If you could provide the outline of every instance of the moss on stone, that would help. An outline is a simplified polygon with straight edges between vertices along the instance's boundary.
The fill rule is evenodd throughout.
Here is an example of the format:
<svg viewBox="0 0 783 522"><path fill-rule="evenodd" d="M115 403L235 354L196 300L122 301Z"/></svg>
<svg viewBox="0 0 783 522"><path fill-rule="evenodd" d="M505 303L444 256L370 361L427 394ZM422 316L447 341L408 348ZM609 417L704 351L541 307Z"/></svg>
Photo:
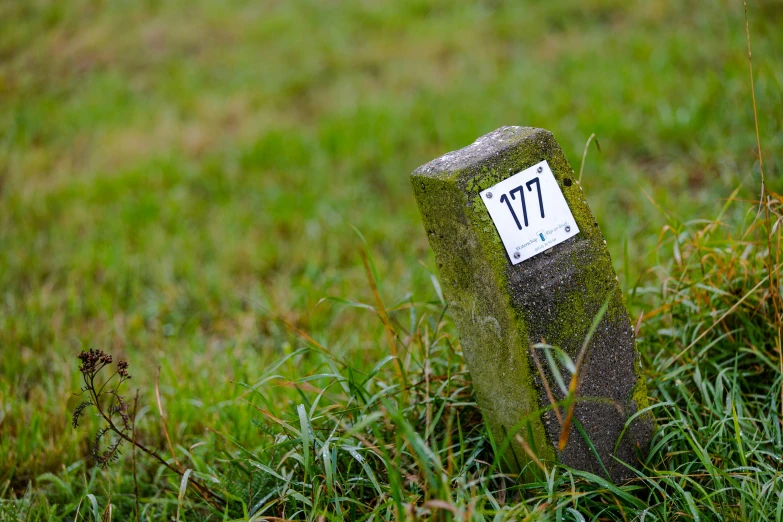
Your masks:
<svg viewBox="0 0 783 522"><path fill-rule="evenodd" d="M501 440L526 418L529 426L522 432L543 460L556 458L576 467L601 472L584 442L573 441L562 454L555 451L553 443L560 431L548 417L531 414L548 404L540 389L540 377L532 373L528 346L543 339L576 357L594 316L608 297L611 302L596 335L596 358L601 363L621 359L622 386L601 387L592 373L586 386L613 404L633 400L638 409L647 404L645 384L638 371L638 354L634 349L631 326L604 239L572 170L552 134L543 129L501 128L462 150L450 153L415 170L411 180L430 243L435 253L445 293L449 300L482 411L497 440ZM573 214L581 233L540 255L513 266L479 193L508 177L543 160L549 164ZM612 420L585 427L591 432L606 431L619 434L622 418L604 406L579 406L579 416L612 416ZM513 442L508 460L524 464L528 456ZM611 441L601 439L601 459L612 466ZM622 339L622 345L612 346L613 338ZM644 441L644 433L634 439ZM621 456L629 454L627 446Z"/></svg>
<svg viewBox="0 0 783 522"><path fill-rule="evenodd" d="M518 348L528 345L524 322L519 320L513 310L507 291L506 261L501 240L484 205L477 199L478 193L503 179L497 167L478 164L466 169L439 172L437 176L413 175L412 183L431 245L436 254L444 290L462 338L463 350L472 374L479 403L496 440L501 441L539 404L538 391L533 382L526 352ZM529 423L529 430L533 435L532 445L539 449L541 458L554 459L554 451L546 436L540 418L534 416ZM513 443L507 458L510 463L524 464L529 457ZM497 378L505 373L503 381Z"/></svg>

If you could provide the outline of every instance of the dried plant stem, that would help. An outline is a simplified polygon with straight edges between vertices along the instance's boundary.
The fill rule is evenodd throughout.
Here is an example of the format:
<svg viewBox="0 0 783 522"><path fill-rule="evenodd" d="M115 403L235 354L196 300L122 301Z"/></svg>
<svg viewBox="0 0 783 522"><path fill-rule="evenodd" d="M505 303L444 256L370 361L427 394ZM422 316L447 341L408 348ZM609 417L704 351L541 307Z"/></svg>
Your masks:
<svg viewBox="0 0 783 522"><path fill-rule="evenodd" d="M773 257L769 204L763 164L763 160L755 95L755 88L752 64L752 57L748 16L747 1L743 0L745 19L750 81L755 129L761 181L760 203L763 207L765 216L765 234L767 242L767 268L769 277L770 297L773 303L778 334L777 340L780 370L783 374L783 350L781 350L781 332L783 332L783 319L781 315L781 306L777 280L777 269ZM781 418L783 424L783 386L781 386L780 396Z"/></svg>
<svg viewBox="0 0 783 522"><path fill-rule="evenodd" d="M156 398L160 420L170 453L181 474L184 470L177 458L171 440L163 411L159 388L160 367L159 366L156 373L155 390Z"/></svg>
<svg viewBox="0 0 783 522"><path fill-rule="evenodd" d="M96 407L100 415L107 423L113 432L114 432L124 440L141 450L155 459L171 471L181 476L182 472L170 464L155 451L148 448L141 443L134 440L136 437L129 437L119 428L115 425L110 416L106 414L97 399L97 396L94 396ZM201 497L211 505L216 508L220 508L226 502L208 488L202 485L192 478L190 482Z"/></svg>
<svg viewBox="0 0 783 522"><path fill-rule="evenodd" d="M135 465L135 448L139 449L156 460L178 476L182 476L183 472L170 464L154 450L148 448L136 439L135 419L136 409L134 405L134 412L127 412L127 406L118 392L120 385L130 377L127 372L127 362L119 362L117 371L110 376L103 384L96 388L95 378L98 373L111 362L111 356L100 351L83 352L78 356L82 361L81 369L85 386L81 390L87 394L90 400L82 403L82 406L87 405L94 406L102 419L106 422L106 428L100 431L96 440L104 433L111 431L119 437L118 441L123 441L131 444L134 449L133 454L134 485L136 480ZM191 479L190 483L199 495L215 509L220 509L227 503L224 499L198 481ZM117 426L114 421L113 416L118 410L123 416L123 427ZM119 374L119 380L113 389L104 391L109 382ZM74 412L73 425L77 426L78 418L82 414L83 406ZM106 394L111 396L108 406L108 412L104 406ZM119 446L118 442L112 446L115 453ZM136 484L137 511L138 513L138 489ZM105 458L105 465L111 460L110 456ZM135 398L138 403L138 390ZM130 437L126 432L130 431Z"/></svg>
<svg viewBox="0 0 783 522"><path fill-rule="evenodd" d="M552 392L542 366L536 352L535 348L531 346L531 352L535 364L538 370L540 376L548 399L551 405L559 424L562 429L563 423L563 419L556 400Z"/></svg>
<svg viewBox="0 0 783 522"><path fill-rule="evenodd" d="M361 258L365 269L366 275L376 302L376 312L383 323L391 355L396 359L398 371L398 378L402 392L401 399L404 404L405 401L407 383L405 367L402 360L397 351L396 338L396 334L393 326L390 321L376 282L374 274L367 255L364 250L360 250Z"/></svg>
<svg viewBox="0 0 783 522"><path fill-rule="evenodd" d="M596 137L595 133L591 133L591 134L586 142L584 147L581 165L578 179L578 183L581 183L583 172L585 162L587 153L591 140L595 139L596 147L600 153L601 151L600 145Z"/></svg>
<svg viewBox="0 0 783 522"><path fill-rule="evenodd" d="M549 473L546 467L541 461L529 445L520 434L516 434L516 439L526 453L531 459L544 473L546 475Z"/></svg>
<svg viewBox="0 0 783 522"><path fill-rule="evenodd" d="M576 397L581 381L581 370L587 355L589 345L596 330L600 322L608 309L610 301L607 299L595 317L591 326L584 340L576 361L575 370L571 377L567 394L565 400L566 414L564 418L558 445L560 451L564 450L569 440L575 408Z"/></svg>

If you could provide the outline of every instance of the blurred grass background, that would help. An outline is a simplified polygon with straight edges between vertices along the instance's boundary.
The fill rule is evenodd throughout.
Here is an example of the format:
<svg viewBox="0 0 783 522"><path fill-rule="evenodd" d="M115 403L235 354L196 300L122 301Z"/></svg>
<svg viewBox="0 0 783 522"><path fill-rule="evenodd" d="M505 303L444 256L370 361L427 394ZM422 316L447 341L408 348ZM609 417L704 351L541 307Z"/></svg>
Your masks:
<svg viewBox="0 0 783 522"><path fill-rule="evenodd" d="M564 0L555 2L349 1L227 2L77 1L0 2L0 483L19 490L46 471L58 473L89 455L90 434L70 428L69 413L80 381L75 356L81 349L100 348L128 360L144 404L154 409L154 371L161 365L161 391L175 440L184 447L207 440L199 449L207 459L221 443L207 428L229 432L239 440L253 439L256 429L233 381L255 379L268 362L296 346L296 337L252 302L277 312L330 347L373 365L384 349L383 332L372 318L315 304L322 296L335 295L370 300L352 224L366 236L383 277L385 297L394 302L411 292L419 299L435 296L429 275L435 268L409 187L408 174L417 166L502 125L540 126L553 131L577 172L588 135L596 133L603 152L588 151L583 184L626 288L653 262L663 216L652 202L683 220L714 216L735 186L743 184L741 197L756 198L759 187L742 4L735 1ZM767 177L780 192L783 94L783 4L775 0L750 2L757 101Z"/></svg>

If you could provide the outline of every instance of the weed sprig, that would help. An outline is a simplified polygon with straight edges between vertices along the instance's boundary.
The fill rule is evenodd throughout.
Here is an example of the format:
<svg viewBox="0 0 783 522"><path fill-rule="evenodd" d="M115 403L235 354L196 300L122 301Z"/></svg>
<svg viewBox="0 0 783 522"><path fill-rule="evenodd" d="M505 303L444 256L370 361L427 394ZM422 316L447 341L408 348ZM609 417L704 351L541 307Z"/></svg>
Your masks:
<svg viewBox="0 0 783 522"><path fill-rule="evenodd" d="M101 371L110 366L113 360L112 356L100 350L91 350L87 352L82 351L77 357L81 363L79 368L84 382L79 394L86 394L87 399L75 407L72 416L72 426L77 429L80 420L89 408L95 408L99 416L105 424L97 430L93 439L92 456L99 465L105 468L120 458L123 444L130 444L152 457L171 471L182 477L191 473L172 465L157 452L147 447L136 439L135 415L125 398L119 392L122 385L131 378L128 361L118 361L114 370L105 380L98 379ZM221 508L226 501L218 494L194 478L188 478L195 491L214 508ZM108 439L106 447L102 449L103 439Z"/></svg>
<svg viewBox="0 0 783 522"><path fill-rule="evenodd" d="M129 407L124 397L118 393L121 385L132 377L128 374L128 363L124 361L118 361L116 369L105 381L96 385L96 380L100 371L112 363L112 356L101 351L92 349L87 352L82 352L77 356L81 363L79 369L83 376L84 384L80 393L87 394L88 399L79 404L74 410L72 417L72 427L77 428L81 417L89 407L95 407L102 418L106 421L106 425L100 428L95 435L92 450L93 457L98 464L104 467L117 460L120 456L123 443L131 440L127 434L132 433L133 427ZM108 437L109 441L105 450L101 449L102 441ZM107 388L113 379L115 381L112 387ZM111 438L112 433L115 437Z"/></svg>

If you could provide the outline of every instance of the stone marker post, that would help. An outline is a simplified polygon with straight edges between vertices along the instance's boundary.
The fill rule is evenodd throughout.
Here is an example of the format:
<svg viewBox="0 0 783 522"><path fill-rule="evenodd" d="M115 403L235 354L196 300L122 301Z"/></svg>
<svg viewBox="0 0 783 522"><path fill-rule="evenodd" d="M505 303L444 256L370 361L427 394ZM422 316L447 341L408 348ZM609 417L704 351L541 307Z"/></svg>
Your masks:
<svg viewBox="0 0 783 522"><path fill-rule="evenodd" d="M638 466L637 454L646 456L653 425L650 414L637 417L620 439L627 419L649 404L634 333L604 239L572 169L552 134L542 129L506 126L476 140L472 145L439 157L415 170L410 178L430 244L434 251L444 291L450 305L481 410L498 445L509 439L506 466L516 472L530 460L514 435L520 434L540 458L561 463L619 481L634 475L617 460ZM552 407L546 387L557 402L564 398L542 353L538 352L545 379L532 359L532 344L544 342L563 349L575 362L596 316L608 300L608 307L590 341L579 376L573 428L563 451L557 450L562 427ZM589 447L582 429L596 450ZM571 374L563 374L567 386Z"/></svg>

